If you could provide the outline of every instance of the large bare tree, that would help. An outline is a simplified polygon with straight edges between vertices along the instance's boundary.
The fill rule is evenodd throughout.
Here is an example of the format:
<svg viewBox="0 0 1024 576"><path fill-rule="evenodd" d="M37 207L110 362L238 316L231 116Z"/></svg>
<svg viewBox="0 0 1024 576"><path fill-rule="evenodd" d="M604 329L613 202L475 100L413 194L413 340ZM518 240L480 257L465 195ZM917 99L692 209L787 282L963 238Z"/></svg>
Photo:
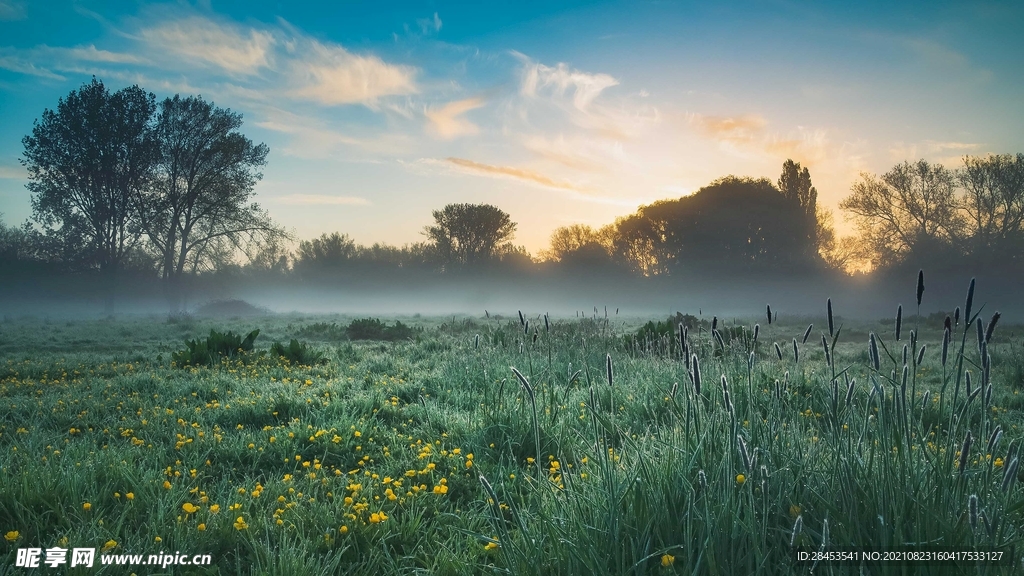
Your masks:
<svg viewBox="0 0 1024 576"><path fill-rule="evenodd" d="M1000 260L1007 262L1011 260L1020 261L1024 247L1024 154L1019 153L981 157L965 157L963 167L959 173L964 192L961 205L968 221L968 231L971 235L971 252L987 264Z"/></svg>
<svg viewBox="0 0 1024 576"><path fill-rule="evenodd" d="M903 162L880 177L865 173L852 187L852 193L840 203L840 207L851 214L859 233L863 244L871 255L874 266L886 267L899 264L913 253L927 257L934 256L949 248L954 240L959 237L962 223L958 213L958 201L956 193L956 178L954 172L940 165L921 160L914 163Z"/></svg>
<svg viewBox="0 0 1024 576"><path fill-rule="evenodd" d="M160 143L160 153L154 184L137 195L139 218L143 229L159 255L161 274L166 281L171 305L176 308L182 305L182 280L185 275L213 267L238 251L255 251L265 241L283 234L260 206L252 201L256 183L261 179L269 148L264 144L255 144L237 130L242 126L242 115L219 107L199 97L174 96L160 103L155 130Z"/></svg>

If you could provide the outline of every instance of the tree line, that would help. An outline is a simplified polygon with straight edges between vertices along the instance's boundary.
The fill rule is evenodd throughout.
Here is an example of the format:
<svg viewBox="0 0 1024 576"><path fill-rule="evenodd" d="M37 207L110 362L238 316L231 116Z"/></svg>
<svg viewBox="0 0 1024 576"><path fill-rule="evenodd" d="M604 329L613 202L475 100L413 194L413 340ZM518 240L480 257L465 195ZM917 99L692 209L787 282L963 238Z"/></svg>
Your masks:
<svg viewBox="0 0 1024 576"><path fill-rule="evenodd" d="M857 267L883 273L906 269L1020 267L1024 251L1024 154L964 157L962 166L954 169L924 161L901 163L882 175L862 174L839 207L858 229L854 237L836 238L832 214L819 206L808 168L787 159L777 181L726 176L685 197L655 202L600 228L577 224L554 230L549 247L535 258L514 242L517 223L498 207L485 204L451 204L433 212L433 223L423 228L424 241L400 247L385 244L361 245L339 231L299 242L293 251L290 236L253 200L270 150L241 133L242 115L195 96L158 99L136 85L112 93L95 77L42 113L24 139L21 162L28 171L33 216L21 229L0 225L0 264L11 270L93 274L109 283L111 298L120 279L130 275L161 279L172 306L180 304L186 280L211 272L248 271L327 281L348 275L394 271L450 274L545 268L573 275L600 273L645 276L747 273L775 275L846 273Z"/></svg>

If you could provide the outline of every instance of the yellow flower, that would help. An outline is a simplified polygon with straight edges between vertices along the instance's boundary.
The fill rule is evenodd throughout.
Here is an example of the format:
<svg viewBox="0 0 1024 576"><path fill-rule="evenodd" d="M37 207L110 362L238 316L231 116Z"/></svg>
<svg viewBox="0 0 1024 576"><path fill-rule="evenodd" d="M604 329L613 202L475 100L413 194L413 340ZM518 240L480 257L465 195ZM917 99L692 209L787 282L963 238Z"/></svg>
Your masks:
<svg viewBox="0 0 1024 576"><path fill-rule="evenodd" d="M189 502L187 502L182 505L182 509L188 514L192 514L199 510L199 507L196 506Z"/></svg>
<svg viewBox="0 0 1024 576"><path fill-rule="evenodd" d="M156 536L154 539L154 541L158 543L161 542L162 542L162 538L160 536Z"/></svg>
<svg viewBox="0 0 1024 576"><path fill-rule="evenodd" d="M111 539L107 541L104 545L102 549L103 551L107 551L117 546L117 542L116 541Z"/></svg>
<svg viewBox="0 0 1024 576"><path fill-rule="evenodd" d="M495 542L488 542L484 547L487 551L493 550L499 547L499 545Z"/></svg>
<svg viewBox="0 0 1024 576"><path fill-rule="evenodd" d="M736 477L736 482L741 485L745 482L746 478L743 474L738 474Z"/></svg>
<svg viewBox="0 0 1024 576"><path fill-rule="evenodd" d="M201 523L197 526L197 530L200 531L204 531L206 530L206 526L205 523Z"/></svg>
<svg viewBox="0 0 1024 576"><path fill-rule="evenodd" d="M248 528L248 524L247 524L242 516L239 516L234 523L234 527L239 531L244 530Z"/></svg>
<svg viewBox="0 0 1024 576"><path fill-rule="evenodd" d="M348 530L349 530L347 526L346 525L342 525L339 530L341 534L347 534Z"/></svg>
<svg viewBox="0 0 1024 576"><path fill-rule="evenodd" d="M13 542L19 538L21 532L14 530L16 531L10 531L5 534L5 539L9 542Z"/></svg>
<svg viewBox="0 0 1024 576"><path fill-rule="evenodd" d="M129 500L133 500L134 498L135 497L133 492L129 492L124 496Z"/></svg>
<svg viewBox="0 0 1024 576"><path fill-rule="evenodd" d="M796 505L791 505L789 509L789 512L791 516L795 518L800 515L802 510L800 506Z"/></svg>
<svg viewBox="0 0 1024 576"><path fill-rule="evenodd" d="M673 564L675 560L674 556L668 554L664 554L661 558L661 565L664 567L668 567Z"/></svg>
<svg viewBox="0 0 1024 576"><path fill-rule="evenodd" d="M382 510L380 513L376 512L371 514L369 520L371 524L375 524L383 522L387 520L388 518Z"/></svg>
<svg viewBox="0 0 1024 576"><path fill-rule="evenodd" d="M91 503L87 502L84 502L82 506L83 510L87 511L91 510Z"/></svg>
<svg viewBox="0 0 1024 576"><path fill-rule="evenodd" d="M210 512L214 514L217 514L220 510L220 506L217 504L213 504L215 505L210 506Z"/></svg>
<svg viewBox="0 0 1024 576"><path fill-rule="evenodd" d="M172 486L170 482L167 480L165 480L163 484L163 487L168 490L170 490Z"/></svg>

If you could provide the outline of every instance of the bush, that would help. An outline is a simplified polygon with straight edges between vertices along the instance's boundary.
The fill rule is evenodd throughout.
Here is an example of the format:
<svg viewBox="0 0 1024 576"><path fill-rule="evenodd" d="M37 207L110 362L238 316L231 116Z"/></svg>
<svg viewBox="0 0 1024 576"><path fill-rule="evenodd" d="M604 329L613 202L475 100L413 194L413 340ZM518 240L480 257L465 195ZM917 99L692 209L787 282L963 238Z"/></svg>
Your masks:
<svg viewBox="0 0 1024 576"><path fill-rule="evenodd" d="M680 324L690 330L699 326L710 328L710 324L706 321L702 321L691 315L678 312L674 316L670 316L664 321L650 321L639 329L632 335L623 336L623 343L628 350L635 350L637 346L642 350L648 350L654 352L676 354L678 346L678 332Z"/></svg>
<svg viewBox="0 0 1024 576"><path fill-rule="evenodd" d="M312 350L306 343L302 343L295 339L292 339L287 347L277 342L273 343L270 350L270 354L275 357L283 358L292 364L310 366L324 360L323 354L319 352Z"/></svg>
<svg viewBox="0 0 1024 576"><path fill-rule="evenodd" d="M239 335L230 331L223 333L211 329L210 334L205 340L194 339L185 341L186 349L172 353L172 360L178 367L197 366L205 366L210 367L226 358L233 359L246 354L252 352L254 341L260 333L260 329L253 330L244 339Z"/></svg>
<svg viewBox="0 0 1024 576"><path fill-rule="evenodd" d="M378 319L374 318L367 318L352 321L346 330L349 338L353 340L373 340L392 341L410 339L415 335L415 331L409 326L403 324L397 320L394 326L389 326Z"/></svg>
<svg viewBox="0 0 1024 576"><path fill-rule="evenodd" d="M299 331L299 335L309 339L332 341L340 341L346 339L347 335L346 328L335 323L318 322L304 327Z"/></svg>

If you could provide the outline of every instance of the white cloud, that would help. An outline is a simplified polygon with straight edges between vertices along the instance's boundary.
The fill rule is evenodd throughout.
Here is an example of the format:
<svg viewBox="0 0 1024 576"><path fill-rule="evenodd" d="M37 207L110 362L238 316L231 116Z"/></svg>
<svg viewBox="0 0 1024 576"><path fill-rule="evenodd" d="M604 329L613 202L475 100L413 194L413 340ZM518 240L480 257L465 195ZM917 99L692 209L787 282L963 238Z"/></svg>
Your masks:
<svg viewBox="0 0 1024 576"><path fill-rule="evenodd" d="M423 19L418 19L417 22L423 34L427 34L432 31L436 32L441 30L443 22L441 20L437 12L434 12L433 18Z"/></svg>
<svg viewBox="0 0 1024 576"><path fill-rule="evenodd" d="M0 179L5 179L24 180L28 178L28 174L24 167L20 166L10 166L0 165Z"/></svg>
<svg viewBox="0 0 1024 576"><path fill-rule="evenodd" d="M55 80L64 80L64 77L25 59L16 55L12 55L11 50L7 49L0 49L0 69L8 70L13 72Z"/></svg>
<svg viewBox="0 0 1024 576"><path fill-rule="evenodd" d="M265 31L228 24L220 24L199 15L165 22L142 30L138 35L147 46L158 53L184 58L192 62L213 65L233 74L251 75L270 65L271 50L275 42L273 35Z"/></svg>
<svg viewBox="0 0 1024 576"><path fill-rule="evenodd" d="M60 52L65 52L71 59L86 61L124 64L131 63L141 63L145 60L136 55L97 49L94 45L90 45L66 49L58 48L51 49Z"/></svg>
<svg viewBox="0 0 1024 576"><path fill-rule="evenodd" d="M15 21L27 18L24 2L17 0L0 0L0 21Z"/></svg>
<svg viewBox="0 0 1024 576"><path fill-rule="evenodd" d="M480 127L460 116L469 111L484 106L484 99L475 97L448 103L438 108L427 108L424 113L429 121L429 128L436 135L445 140L451 139L461 136L477 134Z"/></svg>
<svg viewBox="0 0 1024 576"><path fill-rule="evenodd" d="M351 53L339 45L322 43L316 40L305 39L301 48L296 48L289 63L291 83L290 95L297 98L310 100L327 105L335 105L361 103L373 107L379 98L386 96L415 94L418 90L415 81L415 68L387 63L375 55L364 56Z"/></svg>
<svg viewBox="0 0 1024 576"><path fill-rule="evenodd" d="M552 67L541 64L518 52L512 52L523 64L520 87L521 95L532 97L546 91L561 97L571 88L573 96L573 104L578 110L583 110L606 89L619 84L618 80L609 75L601 73L591 74L571 69L564 62Z"/></svg>

